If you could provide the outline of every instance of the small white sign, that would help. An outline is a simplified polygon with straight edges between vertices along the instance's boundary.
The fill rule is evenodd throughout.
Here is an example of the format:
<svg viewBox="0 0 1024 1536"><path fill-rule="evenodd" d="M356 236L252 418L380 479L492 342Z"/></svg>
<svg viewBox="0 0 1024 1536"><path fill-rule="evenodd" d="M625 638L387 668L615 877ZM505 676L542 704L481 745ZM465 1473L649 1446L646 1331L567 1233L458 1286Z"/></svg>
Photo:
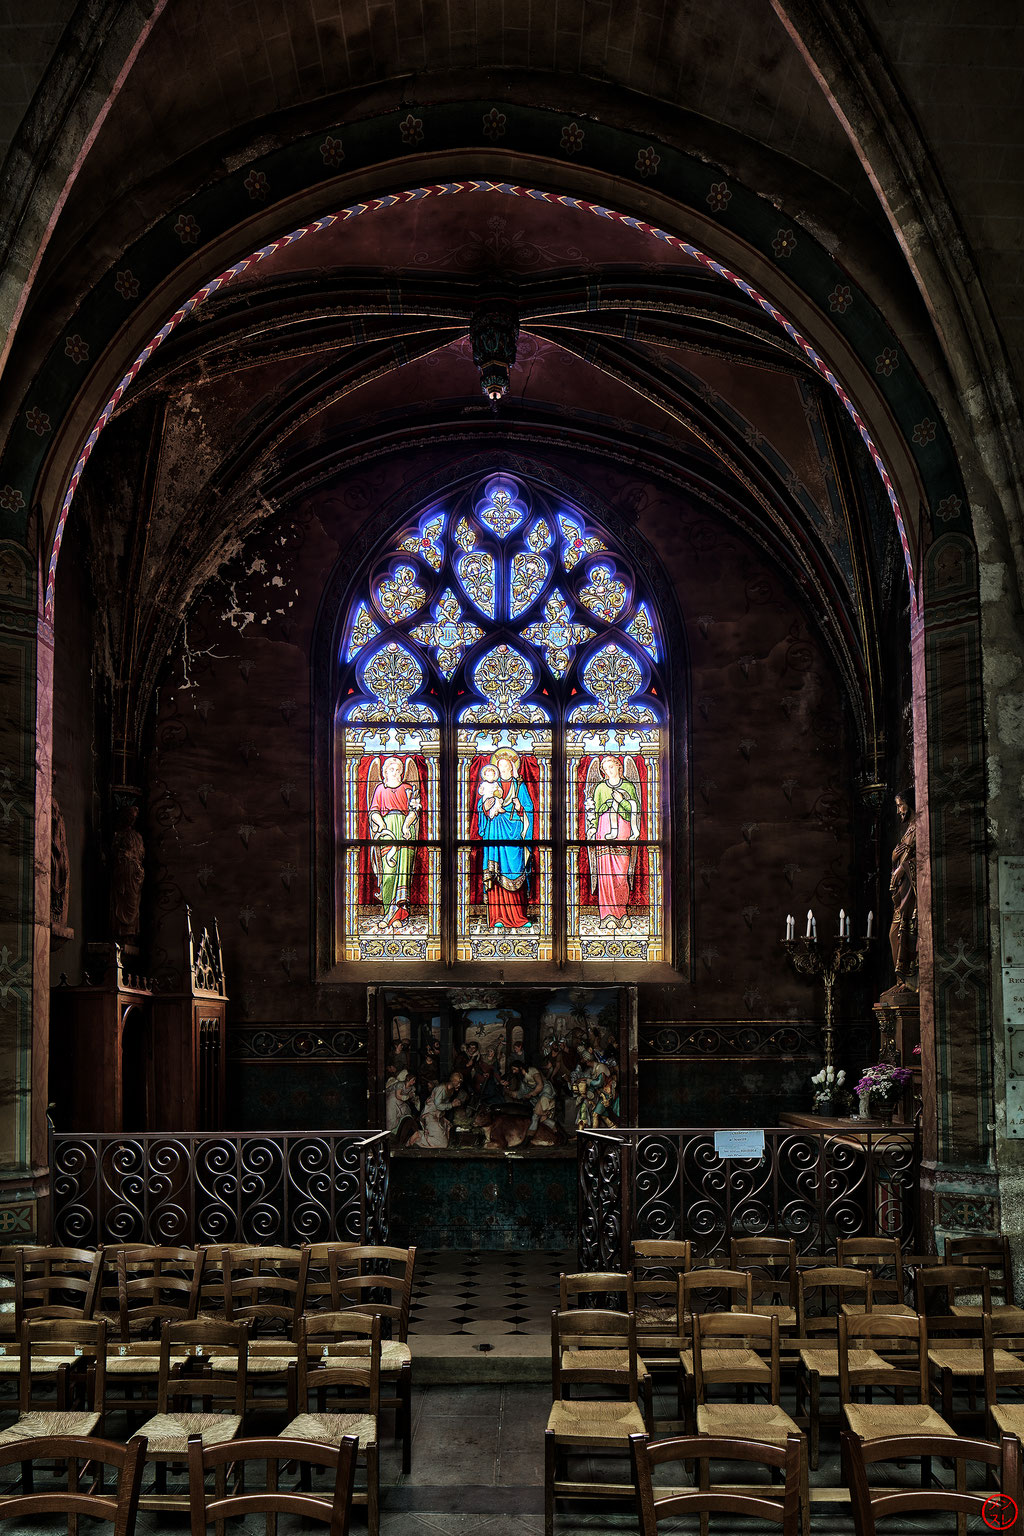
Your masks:
<svg viewBox="0 0 1024 1536"><path fill-rule="evenodd" d="M763 1129L733 1129L714 1132L715 1155L721 1159L760 1159L765 1153L765 1138Z"/></svg>

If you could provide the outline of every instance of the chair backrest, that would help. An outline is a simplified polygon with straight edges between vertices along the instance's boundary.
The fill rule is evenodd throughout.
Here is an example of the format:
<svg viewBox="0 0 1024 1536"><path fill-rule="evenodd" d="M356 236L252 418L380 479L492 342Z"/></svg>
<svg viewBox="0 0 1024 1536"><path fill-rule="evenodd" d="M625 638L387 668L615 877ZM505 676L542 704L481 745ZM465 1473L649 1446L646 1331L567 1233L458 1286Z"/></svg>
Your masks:
<svg viewBox="0 0 1024 1536"><path fill-rule="evenodd" d="M635 1313L602 1309L573 1308L569 1310L553 1311L551 1340L553 1396L561 1400L568 1385L611 1385L626 1391L630 1401L637 1402L638 1384L637 1340ZM572 1350L573 1365L566 1365L565 1350Z"/></svg>
<svg viewBox="0 0 1024 1536"><path fill-rule="evenodd" d="M874 1237L839 1237L836 1244L838 1267L869 1268L872 1276L872 1307L880 1307L885 1300L904 1304L906 1300L902 1250L896 1238Z"/></svg>
<svg viewBox="0 0 1024 1536"><path fill-rule="evenodd" d="M771 1297L771 1304L796 1305L797 1279L796 1240L778 1237L734 1238L730 1242L730 1267L737 1271L749 1270L753 1278L753 1292L755 1300L766 1295Z"/></svg>
<svg viewBox="0 0 1024 1536"><path fill-rule="evenodd" d="M872 1279L870 1270L836 1266L821 1266L799 1271L797 1304L798 1316L798 1334L805 1337L818 1333L834 1334L843 1303L849 1301L861 1304L869 1311L872 1304Z"/></svg>
<svg viewBox="0 0 1024 1536"><path fill-rule="evenodd" d="M71 1248L23 1247L16 1250L14 1262L15 1327L19 1332L26 1315L57 1318L92 1317L99 1286L102 1264L102 1251Z"/></svg>
<svg viewBox="0 0 1024 1536"><path fill-rule="evenodd" d="M283 1247L241 1247L223 1251L220 1255L224 1289L225 1314L228 1321L248 1321L253 1334L264 1331L290 1335L297 1319L304 1309L306 1280L309 1256L308 1250Z"/></svg>
<svg viewBox="0 0 1024 1536"><path fill-rule="evenodd" d="M972 1267L983 1267L988 1270L994 1300L1001 1304L1014 1304L1014 1287L1011 1250L1008 1238L1004 1236L977 1236L972 1237L946 1238L944 1246L944 1259L947 1264L962 1263Z"/></svg>
<svg viewBox="0 0 1024 1536"><path fill-rule="evenodd" d="M916 1394L918 1403L928 1404L927 1328L923 1317L901 1317L879 1311L838 1317L838 1357L840 1402L852 1402L852 1387L882 1385L894 1389L910 1390ZM851 1351L879 1353L887 1347L896 1355L884 1368L851 1362Z"/></svg>
<svg viewBox="0 0 1024 1536"><path fill-rule="evenodd" d="M571 1274L561 1273L559 1277L559 1307L563 1312L574 1306L596 1306L609 1309L608 1297L614 1296L623 1303L622 1310L627 1311L632 1310L634 1280L632 1275L622 1272L585 1272Z"/></svg>
<svg viewBox="0 0 1024 1536"><path fill-rule="evenodd" d="M694 1391L697 1404L705 1403L707 1386L749 1383L760 1378L761 1373L752 1374L746 1350L754 1350L769 1367L768 1400L775 1405L780 1402L779 1324L777 1316L737 1312L722 1313L693 1314L692 1321Z"/></svg>
<svg viewBox="0 0 1024 1536"><path fill-rule="evenodd" d="M22 1325L20 1343L19 1392L19 1410L24 1414L32 1409L32 1375L34 1362L38 1356L56 1357L74 1365L80 1361L90 1367L87 1379L92 1389L91 1410L103 1413L105 1402L105 1370L107 1343L107 1327L105 1321L76 1318L35 1318L30 1314Z"/></svg>
<svg viewBox="0 0 1024 1536"><path fill-rule="evenodd" d="M339 1312L347 1309L380 1314L383 1325L383 1336L407 1342L416 1248L400 1249L381 1246L347 1246L340 1248L332 1247L327 1256L332 1311ZM398 1273L391 1273L391 1264L401 1266Z"/></svg>
<svg viewBox="0 0 1024 1536"><path fill-rule="evenodd" d="M117 1258L119 1314L122 1341L128 1341L134 1333L160 1327L166 1319L189 1320L196 1318L206 1251L161 1247L121 1249Z"/></svg>
<svg viewBox="0 0 1024 1536"><path fill-rule="evenodd" d="M910 1435L865 1441L844 1430L842 1436L843 1478L850 1490L855 1536L876 1536L876 1520L886 1516L912 1516L918 1513L945 1511L958 1517L980 1516L988 1528L1017 1532L1022 1528L1019 1516L1010 1524L994 1524L993 1512L1000 1499L987 1485L972 1493L931 1488L870 1489L867 1467L879 1463L934 1457L952 1460L959 1469L965 1462L979 1462L986 1468L998 1468L1000 1490L1020 1505L1020 1443L1016 1436L1004 1434L998 1446L985 1441L962 1437Z"/></svg>
<svg viewBox="0 0 1024 1536"><path fill-rule="evenodd" d="M946 1265L917 1269L915 1277L916 1311L928 1317L929 1328L933 1333L966 1332L972 1329L972 1318L955 1317L950 1310L960 1298L980 1296L982 1313L990 1313L992 1305L989 1272L984 1268L951 1263ZM974 1326L980 1334L980 1321L974 1319Z"/></svg>
<svg viewBox="0 0 1024 1536"><path fill-rule="evenodd" d="M756 1441L712 1436L687 1436L651 1441L639 1433L629 1436L641 1536L657 1536L659 1519L686 1515L722 1514L725 1518L716 1524L724 1536L736 1536L735 1516L752 1516L781 1526L782 1536L797 1536L799 1529L800 1495L801 1437L795 1433L788 1435L785 1444L778 1446ZM749 1493L730 1490L678 1490L660 1495L653 1485L653 1469L670 1462L681 1464L710 1460L750 1463L784 1474L781 1497L766 1497L752 1487Z"/></svg>
<svg viewBox="0 0 1024 1536"><path fill-rule="evenodd" d="M690 1269L680 1276L680 1293L682 1313L686 1316L699 1311L708 1312L734 1305L744 1312L750 1312L753 1304L753 1279L750 1271L710 1268Z"/></svg>
<svg viewBox="0 0 1024 1536"><path fill-rule="evenodd" d="M197 1319L165 1322L161 1327L158 1390L158 1413L169 1413L171 1399L189 1395L211 1401L219 1411L244 1415L248 1369L248 1325L242 1322ZM177 1370L172 1377L172 1367L190 1355L199 1359L220 1354L237 1359L237 1370L233 1374L225 1372L191 1376Z"/></svg>
<svg viewBox="0 0 1024 1536"><path fill-rule="evenodd" d="M338 1448L321 1443L275 1438L252 1438L205 1446L198 1434L188 1439L189 1498L191 1519L191 1536L203 1536L211 1522L235 1516L288 1513L328 1525L328 1536L347 1536L353 1499L354 1480L359 1447L358 1437L351 1435L343 1437ZM277 1486L278 1463L284 1461L336 1470L332 1497L302 1492L280 1491ZM242 1493L209 1497L205 1487L206 1475L230 1464L240 1465L244 1473L240 1483ZM266 1463L266 1489L253 1491L248 1465L258 1461Z"/></svg>
<svg viewBox="0 0 1024 1536"><path fill-rule="evenodd" d="M350 1242L323 1242L307 1245L308 1259L305 1308L307 1312L318 1310L337 1310L332 1304L330 1273L330 1253L350 1251L353 1246ZM335 1272L344 1272L344 1263L339 1262Z"/></svg>
<svg viewBox="0 0 1024 1536"><path fill-rule="evenodd" d="M30 1462L68 1462L70 1488L15 1496L5 1496L0 1503L0 1522L15 1521L20 1522L37 1515L88 1515L113 1523L115 1536L134 1536L147 1444L145 1437L135 1436L124 1445L101 1438L76 1436L54 1436L0 1443L0 1469ZM70 1470L77 1464L87 1462L99 1463L117 1469L117 1494L78 1492Z"/></svg>
<svg viewBox="0 0 1024 1536"><path fill-rule="evenodd" d="M660 1239L637 1239L632 1243L633 1273L638 1278L671 1276L678 1272L688 1270L691 1266L692 1246L690 1240Z"/></svg>
<svg viewBox="0 0 1024 1536"><path fill-rule="evenodd" d="M998 1374L995 1369L994 1349L1000 1346L1000 1340L1011 1334L1015 1341L1022 1335L1019 1321L1001 1318L999 1314L984 1314L982 1320L982 1334L984 1357L984 1376L986 1407L988 1411L998 1403L998 1387L1019 1388L1024 1387L1024 1360L1020 1361L1019 1369L1010 1368L1009 1362L1002 1358Z"/></svg>
<svg viewBox="0 0 1024 1536"><path fill-rule="evenodd" d="M306 1315L300 1318L296 1328L298 1397L299 1411L306 1413L310 1392L353 1389L361 1411L377 1416L380 1402L381 1319L380 1315L344 1310ZM345 1411L349 1411L347 1399Z"/></svg>

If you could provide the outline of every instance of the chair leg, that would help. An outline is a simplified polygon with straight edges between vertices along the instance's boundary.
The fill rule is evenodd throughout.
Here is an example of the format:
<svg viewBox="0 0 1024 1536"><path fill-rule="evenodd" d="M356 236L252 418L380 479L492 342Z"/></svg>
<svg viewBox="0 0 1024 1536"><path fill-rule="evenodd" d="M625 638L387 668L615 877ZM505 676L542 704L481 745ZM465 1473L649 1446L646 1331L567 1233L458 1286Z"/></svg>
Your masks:
<svg viewBox="0 0 1024 1536"><path fill-rule="evenodd" d="M653 1404L653 1386L652 1379L649 1374L642 1383L643 1401L643 1414L646 1428L649 1435L653 1435L654 1429Z"/></svg>
<svg viewBox="0 0 1024 1536"><path fill-rule="evenodd" d="M411 1470L411 1447L412 1433L411 1422L412 1418L411 1405L411 1368L405 1366L400 1374L398 1394L401 1402L402 1442L402 1473L409 1474Z"/></svg>
<svg viewBox="0 0 1024 1536"><path fill-rule="evenodd" d="M817 1470L819 1461L820 1419L820 1374L816 1371L812 1371L809 1376L810 1398L809 1424L810 1440L810 1466Z"/></svg>
<svg viewBox="0 0 1024 1536"><path fill-rule="evenodd" d="M379 1447L377 1443L370 1443L366 1447L367 1495L367 1522L368 1536L379 1536L379 1509L380 1495L379 1472Z"/></svg>
<svg viewBox="0 0 1024 1536"><path fill-rule="evenodd" d="M554 1432L548 1428L545 1432L544 1504L545 1536L553 1536L554 1528L555 1486L557 1471L557 1450Z"/></svg>
<svg viewBox="0 0 1024 1536"><path fill-rule="evenodd" d="M801 1447L800 1466L800 1492L802 1536L810 1536L810 1502L807 1445L805 1440Z"/></svg>
<svg viewBox="0 0 1024 1536"><path fill-rule="evenodd" d="M701 1458L698 1463L698 1487L703 1492L708 1492L710 1488L710 1461L706 1458ZM708 1536L710 1518L707 1511L702 1511L699 1517L700 1525L700 1536Z"/></svg>

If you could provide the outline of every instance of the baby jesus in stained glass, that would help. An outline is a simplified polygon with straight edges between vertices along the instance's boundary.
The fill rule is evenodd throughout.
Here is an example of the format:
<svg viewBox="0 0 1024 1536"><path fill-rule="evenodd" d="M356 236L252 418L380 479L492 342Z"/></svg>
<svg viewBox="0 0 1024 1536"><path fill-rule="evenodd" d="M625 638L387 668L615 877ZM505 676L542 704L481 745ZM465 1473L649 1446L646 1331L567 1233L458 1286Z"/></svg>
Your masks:
<svg viewBox="0 0 1024 1536"><path fill-rule="evenodd" d="M499 771L493 764L485 764L480 771L478 791L478 811L492 819L501 813L503 797Z"/></svg>
<svg viewBox="0 0 1024 1536"><path fill-rule="evenodd" d="M385 913L385 926L396 928L408 921L410 893L416 850L415 839L422 809L416 767L413 760L392 756L384 760L380 779L372 789L369 804L370 837L378 846L373 848L371 856ZM371 771L371 782L376 775Z"/></svg>

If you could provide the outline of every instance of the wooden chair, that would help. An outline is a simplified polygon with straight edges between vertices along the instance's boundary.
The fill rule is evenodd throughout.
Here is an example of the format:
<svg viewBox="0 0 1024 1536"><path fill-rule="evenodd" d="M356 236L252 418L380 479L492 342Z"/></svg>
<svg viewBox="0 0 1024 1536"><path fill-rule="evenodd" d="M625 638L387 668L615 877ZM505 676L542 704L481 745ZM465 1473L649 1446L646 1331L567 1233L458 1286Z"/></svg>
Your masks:
<svg viewBox="0 0 1024 1536"><path fill-rule="evenodd" d="M782 1332L795 1329L797 1321L797 1257L795 1240L781 1237L749 1237L730 1239L730 1267L737 1271L749 1270L752 1276L754 1301L751 1310L764 1315L776 1315Z"/></svg>
<svg viewBox="0 0 1024 1536"><path fill-rule="evenodd" d="M305 1313L340 1310L332 1305L331 1279L331 1254L350 1250L354 1245L350 1242L324 1242L306 1245L308 1254ZM336 1262L335 1273L344 1273L344 1264Z"/></svg>
<svg viewBox="0 0 1024 1536"><path fill-rule="evenodd" d="M944 1260L946 1264L964 1264L973 1268L984 1268L988 1271L991 1297L990 1310L1007 1316L1015 1322L1019 1333L1024 1334L1024 1309L1016 1305L1014 1299L1014 1282L1010 1244L1006 1236L978 1236L945 1239ZM962 1316L976 1315L979 1304L954 1303L956 1314Z"/></svg>
<svg viewBox="0 0 1024 1536"><path fill-rule="evenodd" d="M386 1246L348 1245L343 1247L333 1247L327 1255L332 1311L341 1312L349 1309L378 1314L382 1320L381 1369L382 1387L391 1389L382 1393L380 1404L382 1409L395 1411L395 1438L401 1440L403 1473L411 1471L412 1430L411 1426L412 1356L408 1341L410 1308L415 1276L416 1247L400 1248Z"/></svg>
<svg viewBox="0 0 1024 1536"><path fill-rule="evenodd" d="M918 1314L927 1318L929 1333L933 1340L940 1336L962 1338L973 1336L980 1339L982 1315L991 1312L991 1294L988 1272L985 1268L951 1264L918 1269L915 1276L915 1301ZM957 1303L957 1296L965 1293L982 1295L980 1305Z"/></svg>
<svg viewBox="0 0 1024 1536"><path fill-rule="evenodd" d="M15 1440L32 1440L60 1435L84 1437L103 1431L105 1404L106 1325L102 1320L42 1319L35 1321L30 1318L22 1326L19 1365L19 1416L15 1422L0 1432L0 1446ZM40 1372L46 1380L53 1380L51 1362L55 1356L58 1362L57 1400L54 1407L39 1408L34 1397L34 1381L40 1370L40 1357L45 1363ZM73 1370L82 1379L85 1407L68 1410L70 1377Z"/></svg>
<svg viewBox="0 0 1024 1536"><path fill-rule="evenodd" d="M690 1269L691 1245L689 1241L647 1239L633 1242L632 1290L629 1305L636 1315L638 1349L644 1372L651 1374L663 1371L675 1377L679 1418L683 1418L685 1385L680 1363L680 1354L688 1347L688 1338L680 1304L680 1276ZM649 1390L642 1373L641 1381L646 1401Z"/></svg>
<svg viewBox="0 0 1024 1536"><path fill-rule="evenodd" d="M903 1256L898 1239L879 1237L839 1237L836 1242L838 1267L867 1268L871 1273L871 1309L909 1317L916 1316L915 1309L906 1304L906 1278L904 1273ZM865 1310L864 1302L844 1302L841 1310L848 1315Z"/></svg>
<svg viewBox="0 0 1024 1536"><path fill-rule="evenodd" d="M977 1277L987 1278L987 1271L949 1264L918 1273L918 1298L924 1299L923 1275L936 1276L936 1288L945 1287L948 1311L946 1315L925 1314L931 1337L928 1353L930 1370L938 1377L943 1414L948 1417L953 1413L953 1386L956 1381L969 1383L972 1412L976 1381L999 1378L1006 1385L1024 1382L1024 1365L1013 1352L995 1345L994 1338L1020 1334L1020 1324L1013 1308L1001 1310L997 1323L990 1310L958 1317L950 1309L955 1303L957 1272L974 1277L964 1288L973 1291L979 1287ZM952 1337L948 1331L936 1340L935 1333L943 1323L957 1335L968 1333L970 1337ZM988 1345L984 1343L987 1324ZM1024 1416L1018 1421L1024 1427Z"/></svg>
<svg viewBox="0 0 1024 1536"><path fill-rule="evenodd" d="M199 1436L205 1444L220 1444L237 1438L243 1425L247 1396L247 1325L198 1319L164 1323L160 1337L157 1413L143 1424L140 1432L147 1440L147 1460L156 1463L156 1493L142 1498L142 1508L187 1510L188 1498L166 1492L166 1466L187 1463L189 1438ZM229 1377L212 1375L207 1368L210 1357L225 1353L234 1365ZM202 1411L181 1410L180 1402L202 1399Z"/></svg>
<svg viewBox="0 0 1024 1536"><path fill-rule="evenodd" d="M999 1403L998 1389L1002 1387L1024 1388L1024 1361L1012 1352L997 1348L996 1340L1009 1336L1019 1339L1020 1329L1010 1309L1005 1309L996 1314L986 1315L983 1319L982 1349L985 1399L988 1430L993 1437L1000 1433L1024 1436L1024 1402Z"/></svg>
<svg viewBox="0 0 1024 1536"><path fill-rule="evenodd" d="M291 1440L286 1446L277 1438L246 1439L205 1447L199 1437L191 1437L188 1443L191 1536L203 1536L211 1522L216 1521L220 1530L226 1518L262 1513L267 1514L267 1536L276 1536L276 1515L285 1512L328 1525L328 1536L348 1536L359 1442L355 1436L343 1436L338 1447L317 1443ZM335 1473L333 1489L317 1494L300 1490L284 1490L279 1487L278 1463L283 1461L299 1463L303 1470L316 1466ZM253 1462L265 1463L266 1486L261 1490L246 1489L246 1468ZM229 1464L240 1470L237 1492L227 1494L226 1474ZM212 1498L206 1489L206 1475L212 1471L218 1484Z"/></svg>
<svg viewBox="0 0 1024 1536"><path fill-rule="evenodd" d="M780 1404L779 1324L776 1315L733 1312L693 1315L693 1359L697 1433L719 1439L740 1439L784 1446L791 1435L800 1437L800 1499L804 1536L808 1536L810 1516L807 1454L804 1434ZM708 1389L723 1386L746 1389L747 1402L708 1402ZM764 1401L754 1401L757 1390L764 1394ZM707 1462L702 1464L701 1477L707 1477Z"/></svg>
<svg viewBox="0 0 1024 1536"><path fill-rule="evenodd" d="M125 1445L94 1437L64 1434L0 1444L0 1469L17 1464L67 1462L68 1489L56 1489L0 1498L0 1522L21 1521L40 1515L67 1515L69 1532L74 1536L79 1515L85 1515L113 1523L113 1536L134 1536L138 1511L146 1445L144 1440L135 1436ZM117 1473L116 1493L107 1494L102 1491L102 1479L99 1491L85 1491L79 1485L83 1464L114 1468Z"/></svg>
<svg viewBox="0 0 1024 1536"><path fill-rule="evenodd" d="M14 1271L15 1330L18 1335L27 1316L35 1318L92 1318L98 1291L102 1261L101 1251L72 1248L24 1247L16 1249Z"/></svg>
<svg viewBox="0 0 1024 1536"><path fill-rule="evenodd" d="M607 1310L619 1310L623 1318L625 1333L625 1317L633 1308L633 1276L624 1272L585 1272L573 1274L562 1273L559 1277L559 1309L563 1312L581 1304L581 1298L590 1298L595 1305ZM642 1398L645 1423L649 1432L653 1433L653 1392L651 1372L638 1352L637 1368L640 1393ZM581 1351L567 1350L563 1358L563 1369L570 1369L579 1362L576 1358ZM616 1309L610 1305L613 1298L621 1301L622 1306ZM625 1348L620 1353L622 1366L627 1365Z"/></svg>
<svg viewBox="0 0 1024 1536"><path fill-rule="evenodd" d="M545 1536L553 1536L555 1507L558 1497L633 1499L633 1484L573 1480L559 1476L559 1457L594 1452L627 1453L632 1435L646 1436L645 1423L640 1409L635 1314L625 1314L625 1361L623 1365L623 1314L611 1310L579 1308L552 1312L551 1352L554 1399L545 1431L545 1463L544 1484ZM566 1397L572 1387L603 1388L623 1394L618 1398L606 1396ZM565 1367L563 1360L570 1350L574 1364Z"/></svg>
<svg viewBox="0 0 1024 1536"><path fill-rule="evenodd" d="M280 1434L279 1441L301 1440L338 1448L345 1437L356 1436L366 1466L367 1482L365 1494L354 1494L354 1500L367 1506L368 1536L379 1536L379 1433L381 1337L381 1317L345 1311L302 1317L297 1326L296 1398L299 1411ZM342 1411L326 1411L327 1392L345 1392ZM316 1393L317 1411L309 1411L310 1393Z"/></svg>
<svg viewBox="0 0 1024 1536"><path fill-rule="evenodd" d="M679 1275L679 1312L683 1342L678 1355L679 1385L679 1415L688 1430L692 1430L695 1423L694 1365L692 1345L692 1319L699 1312L714 1312L725 1306L746 1314L752 1313L753 1279L751 1271L707 1268L696 1268Z"/></svg>
<svg viewBox="0 0 1024 1536"><path fill-rule="evenodd" d="M304 1306L308 1250L276 1246L258 1247L238 1245L220 1254L226 1320L248 1324L249 1407L272 1408L278 1405L292 1417L296 1408L288 1387L295 1380L291 1367L298 1355L291 1337ZM209 1367L214 1374L232 1371L230 1356L212 1357ZM268 1396L262 1389L277 1382L281 1389L280 1401Z"/></svg>
<svg viewBox="0 0 1024 1536"><path fill-rule="evenodd" d="M797 1419L808 1416L810 1467L818 1467L821 1420L821 1382L839 1380L837 1329L839 1318L852 1295L859 1297L860 1309L870 1312L872 1304L872 1279L870 1270L835 1266L820 1266L799 1272L797 1292L798 1323L797 1328L798 1341L796 1387Z"/></svg>
<svg viewBox="0 0 1024 1536"><path fill-rule="evenodd" d="M117 1280L117 1337L109 1344L107 1366L109 1410L127 1412L130 1421L158 1412L159 1340L162 1323L169 1321L188 1321L196 1318L205 1256L204 1250L136 1244L118 1248L115 1257Z"/></svg>
<svg viewBox="0 0 1024 1536"><path fill-rule="evenodd" d="M847 1317L840 1316L838 1328L840 1401L848 1429L862 1441L899 1436L954 1437L956 1432L928 1403L928 1331L923 1317L909 1318L871 1312ZM888 1403L856 1402L853 1394L861 1388L890 1390L898 1400ZM908 1390L917 1397L915 1404L901 1400ZM893 1358L879 1358L887 1350ZM922 1476L928 1476L928 1466L924 1466Z"/></svg>
<svg viewBox="0 0 1024 1536"><path fill-rule="evenodd" d="M844 1430L842 1437L842 1456L844 1479L850 1489L855 1536L876 1536L876 1520L889 1516L904 1517L920 1513L945 1511L956 1514L958 1533L963 1536L968 1516L980 1517L990 1526L996 1497L988 1485L976 1493L966 1493L966 1462L981 1462L986 1469L998 1469L1000 1491L1020 1505L1020 1443L1016 1436L1004 1433L998 1446L978 1439L906 1436L881 1438L866 1443ZM869 1488L868 1467L883 1462L900 1462L923 1455L951 1460L955 1463L956 1490ZM994 1528L1019 1534L1024 1528L1019 1517L1009 1525L1000 1524Z"/></svg>
<svg viewBox="0 0 1024 1536"><path fill-rule="evenodd" d="M692 1435L648 1443L642 1436L630 1437L641 1536L657 1536L659 1519L688 1514L700 1514L703 1534L708 1514L724 1514L727 1518L718 1526L725 1536L735 1536L736 1528L732 1523L737 1515L753 1516L782 1526L782 1536L799 1536L802 1445L800 1435L792 1434L782 1446L748 1440ZM777 1495L763 1493L757 1487L741 1490L710 1489L708 1463L712 1460L735 1461L763 1466L772 1473L783 1473L783 1486ZM671 1462L679 1463L698 1462L703 1468L698 1489L659 1494L653 1487L653 1468Z"/></svg>

